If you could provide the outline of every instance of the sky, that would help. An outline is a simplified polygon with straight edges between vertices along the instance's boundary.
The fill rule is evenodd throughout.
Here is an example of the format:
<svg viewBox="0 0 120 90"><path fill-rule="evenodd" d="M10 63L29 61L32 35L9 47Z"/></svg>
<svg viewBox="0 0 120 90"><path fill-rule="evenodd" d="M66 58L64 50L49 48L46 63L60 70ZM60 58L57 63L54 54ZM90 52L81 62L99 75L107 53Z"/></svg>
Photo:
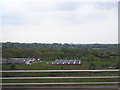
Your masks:
<svg viewBox="0 0 120 90"><path fill-rule="evenodd" d="M117 0L65 0L1 0L0 3L0 42L11 42L32 43L73 43L77 44L82 43L82 44L95 43L111 44L119 42L118 41L118 4Z"/></svg>

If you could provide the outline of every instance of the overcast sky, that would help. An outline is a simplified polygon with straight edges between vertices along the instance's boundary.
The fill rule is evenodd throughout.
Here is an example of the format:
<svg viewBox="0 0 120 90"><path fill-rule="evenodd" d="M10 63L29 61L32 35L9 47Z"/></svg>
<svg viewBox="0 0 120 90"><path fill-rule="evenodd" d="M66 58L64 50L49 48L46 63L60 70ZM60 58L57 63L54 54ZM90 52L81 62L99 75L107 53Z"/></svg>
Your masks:
<svg viewBox="0 0 120 90"><path fill-rule="evenodd" d="M86 1L88 0L83 1L79 0L55 0L57 1L49 0L2 0L4 1L0 1L0 32L1 42L8 42L6 41L13 42L18 42L35 43L33 42L40 43L117 43L118 41L118 2L112 2L114 0L110 0L111 2L104 2L100 0L91 0L91 2Z"/></svg>

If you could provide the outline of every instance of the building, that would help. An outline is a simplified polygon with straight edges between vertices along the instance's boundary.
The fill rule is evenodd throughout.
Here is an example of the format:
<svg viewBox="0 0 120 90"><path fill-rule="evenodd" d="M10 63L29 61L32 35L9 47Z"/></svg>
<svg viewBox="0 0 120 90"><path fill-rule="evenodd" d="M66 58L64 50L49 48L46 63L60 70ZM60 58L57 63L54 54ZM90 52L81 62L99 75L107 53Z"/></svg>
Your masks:
<svg viewBox="0 0 120 90"><path fill-rule="evenodd" d="M58 59L54 61L53 60L52 65L81 65L81 60L77 59L70 60L66 59L62 60L64 59L58 60Z"/></svg>
<svg viewBox="0 0 120 90"><path fill-rule="evenodd" d="M4 58L0 60L0 64L22 64L31 65L32 63L33 62L37 59L33 58L12 58L6 59Z"/></svg>

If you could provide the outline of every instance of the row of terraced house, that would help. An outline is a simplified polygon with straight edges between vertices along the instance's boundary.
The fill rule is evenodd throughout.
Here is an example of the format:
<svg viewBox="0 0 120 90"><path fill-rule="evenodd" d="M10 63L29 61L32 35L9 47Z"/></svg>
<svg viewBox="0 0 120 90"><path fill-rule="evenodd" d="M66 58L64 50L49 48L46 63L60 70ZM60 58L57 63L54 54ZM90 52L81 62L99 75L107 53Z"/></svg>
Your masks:
<svg viewBox="0 0 120 90"><path fill-rule="evenodd" d="M34 63L38 63L41 62L41 59L29 58L9 58L7 59L3 58L0 60L0 64L23 64L30 65Z"/></svg>

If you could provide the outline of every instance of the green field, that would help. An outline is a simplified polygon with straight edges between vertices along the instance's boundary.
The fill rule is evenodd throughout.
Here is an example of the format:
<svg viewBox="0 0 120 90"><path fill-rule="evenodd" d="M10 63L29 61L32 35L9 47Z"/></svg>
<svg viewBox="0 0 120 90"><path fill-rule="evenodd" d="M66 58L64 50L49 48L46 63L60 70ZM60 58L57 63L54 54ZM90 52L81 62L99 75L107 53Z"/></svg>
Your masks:
<svg viewBox="0 0 120 90"><path fill-rule="evenodd" d="M15 69L18 70L79 70L86 69L90 69L90 65L93 64L95 64L94 69L108 69L108 67L116 67L118 63L118 57L116 57L118 56L114 57L112 55L110 59L98 59L93 61L83 60L81 61L81 65L52 65L51 63L52 61L45 60L39 63L31 64L33 65L18 64L15 65ZM10 69L11 64L3 64L2 67L3 70L10 70L11 68Z"/></svg>
<svg viewBox="0 0 120 90"><path fill-rule="evenodd" d="M78 70L89 69L90 64L93 63L95 64L95 69L107 69L109 65L110 66L115 66L117 63L117 58L115 57L111 57L111 60L106 60L108 59L104 60L105 59L89 62L91 61L83 60L82 59L82 64L80 65L52 65L51 62L53 61L42 61L41 63L37 63L30 65L18 64L20 65L14 65L16 66L15 69L18 70L62 70L60 69L67 70ZM6 77L70 77L74 76L72 77L89 76L117 76L118 74L118 72L50 72L52 73L46 72L21 72L23 73L16 72L18 73L14 72L8 73L6 72L1 74L3 75L1 76ZM118 80L118 78L112 78L110 79L34 79L28 80L30 79L25 80L23 79L11 80L5 79L7 80L2 80L3 83L30 83L28 82L33 83L46 83L50 82L48 83L59 82L117 82ZM7 65L3 65L3 70L10 70L10 68L11 64L5 64ZM71 86L69 85L37 85L40 86ZM74 86L97 86L95 85L71 85ZM115 85L113 84L103 84L103 86L108 85ZM28 85L28 87L32 87L30 86ZM96 85L98 86L102 85L100 84L101 85ZM21 86L24 87L24 85ZM2 86L5 87L7 86ZM10 85L9 87L11 87ZM112 60L113 59L115 60Z"/></svg>
<svg viewBox="0 0 120 90"><path fill-rule="evenodd" d="M90 70L92 69L97 70L108 69L111 67L114 69L118 69L118 55L119 57L118 50L118 45L116 44L61 44L55 43L51 44L33 43L15 43L7 42L2 44L2 49L3 47L2 54L3 58L9 59L10 58L41 58L42 60L42 62L33 64L31 65L17 64L3 64L2 66L2 70ZM8 73L9 72L5 72L1 74L4 77L76 77L103 76L118 76L118 72L23 72L19 73L14 72ZM26 79L19 79L15 80L9 79L3 79L2 82L5 83L29 83L43 83L62 82L117 82L118 80L118 78L113 78L107 79L108 78L104 79L30 79L32 80ZM81 59L81 65L53 65L50 63L57 59ZM116 85L114 84L97 84L93 85L34 85L35 87L38 86L102 86L107 86ZM6 87L19 87L17 86L3 86ZM26 87L26 85L21 85L21 87ZM33 87L32 85L28 85L28 87Z"/></svg>

